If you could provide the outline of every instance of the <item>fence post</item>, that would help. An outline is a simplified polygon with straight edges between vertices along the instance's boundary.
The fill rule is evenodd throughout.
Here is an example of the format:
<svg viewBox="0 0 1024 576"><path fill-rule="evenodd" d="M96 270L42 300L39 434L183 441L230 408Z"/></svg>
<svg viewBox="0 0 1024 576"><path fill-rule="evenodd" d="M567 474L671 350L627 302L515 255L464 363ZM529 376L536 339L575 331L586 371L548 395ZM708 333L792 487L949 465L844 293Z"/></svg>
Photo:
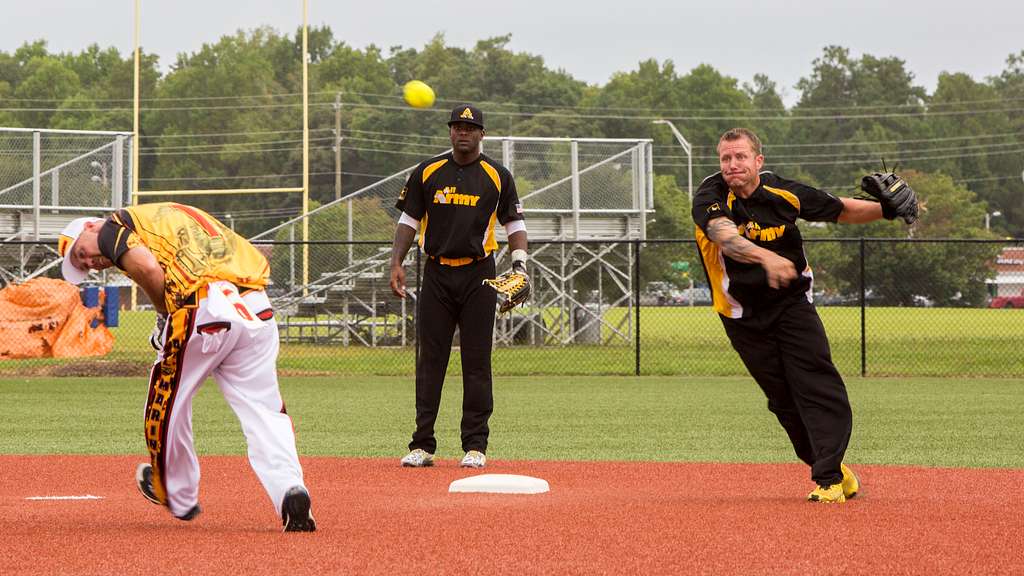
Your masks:
<svg viewBox="0 0 1024 576"><path fill-rule="evenodd" d="M861 331L861 377L866 376L866 289L865 266L865 240L862 236L859 241L860 255L860 309Z"/></svg>
<svg viewBox="0 0 1024 576"><path fill-rule="evenodd" d="M634 325L635 333L635 375L639 377L641 368L641 361L640 318L640 300L639 296L640 288L640 241L635 239L633 243L634 259L634 287L633 292L635 316L635 321Z"/></svg>
<svg viewBox="0 0 1024 576"><path fill-rule="evenodd" d="M32 158L33 164L33 186L32 190L33 212L33 238L36 242L40 240L40 221L41 187L41 133L38 131L33 131L33 154Z"/></svg>

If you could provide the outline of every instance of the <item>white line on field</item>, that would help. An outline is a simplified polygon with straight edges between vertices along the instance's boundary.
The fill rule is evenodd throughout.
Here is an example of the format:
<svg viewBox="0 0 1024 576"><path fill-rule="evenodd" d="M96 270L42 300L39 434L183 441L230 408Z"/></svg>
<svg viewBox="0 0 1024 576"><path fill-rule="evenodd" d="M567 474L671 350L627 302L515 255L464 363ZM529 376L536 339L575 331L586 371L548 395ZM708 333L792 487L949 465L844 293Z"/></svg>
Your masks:
<svg viewBox="0 0 1024 576"><path fill-rule="evenodd" d="M24 498L27 500L98 500L104 498L100 496L88 495L84 495L80 496L34 496Z"/></svg>

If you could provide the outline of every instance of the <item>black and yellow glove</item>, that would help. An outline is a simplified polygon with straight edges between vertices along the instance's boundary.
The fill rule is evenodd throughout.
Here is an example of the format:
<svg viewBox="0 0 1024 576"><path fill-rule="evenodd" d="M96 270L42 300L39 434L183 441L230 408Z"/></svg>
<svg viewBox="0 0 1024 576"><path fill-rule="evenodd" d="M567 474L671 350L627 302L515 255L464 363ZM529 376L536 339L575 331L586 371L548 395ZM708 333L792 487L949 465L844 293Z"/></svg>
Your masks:
<svg viewBox="0 0 1024 576"><path fill-rule="evenodd" d="M521 261L515 261L511 270L493 279L487 279L482 282L492 288L499 294L499 314L503 314L524 303L529 299L532 291L529 277L526 273L525 264Z"/></svg>
<svg viewBox="0 0 1024 576"><path fill-rule="evenodd" d="M882 208L883 217L890 220L900 217L908 224L912 224L918 219L919 213L918 200L916 194L906 181L892 172L885 173L875 173L864 176L861 183L861 189L879 202Z"/></svg>

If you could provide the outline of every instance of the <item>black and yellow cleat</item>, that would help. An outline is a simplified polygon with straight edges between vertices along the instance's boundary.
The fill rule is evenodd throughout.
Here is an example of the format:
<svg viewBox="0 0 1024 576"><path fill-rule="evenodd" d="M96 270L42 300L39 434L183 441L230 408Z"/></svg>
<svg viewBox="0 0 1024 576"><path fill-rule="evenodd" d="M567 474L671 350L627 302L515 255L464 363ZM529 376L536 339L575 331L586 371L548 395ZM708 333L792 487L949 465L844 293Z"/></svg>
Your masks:
<svg viewBox="0 0 1024 576"><path fill-rule="evenodd" d="M828 486L819 486L808 495L808 501L823 503L842 503L846 501L843 489L842 484L833 484Z"/></svg>
<svg viewBox="0 0 1024 576"><path fill-rule="evenodd" d="M846 499L854 498L860 491L860 484L858 478L851 469L844 464L841 464L841 470L843 475L841 484L844 495Z"/></svg>

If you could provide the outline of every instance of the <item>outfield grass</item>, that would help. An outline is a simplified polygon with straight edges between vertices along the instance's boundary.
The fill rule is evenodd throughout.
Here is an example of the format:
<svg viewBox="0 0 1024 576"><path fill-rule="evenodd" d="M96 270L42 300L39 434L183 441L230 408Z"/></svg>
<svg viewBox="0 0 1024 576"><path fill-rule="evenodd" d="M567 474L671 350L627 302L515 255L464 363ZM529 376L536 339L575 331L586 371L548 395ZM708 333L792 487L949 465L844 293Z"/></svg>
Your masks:
<svg viewBox="0 0 1024 576"><path fill-rule="evenodd" d="M949 308L877 308L866 309L866 376L1019 377L1024 361L1024 310ZM641 375L744 376L746 372L726 337L717 315L707 307L646 307L641 310ZM495 349L494 373L501 375L633 375L636 369L635 341L612 337L611 331L605 326L601 345L589 344L500 347ZM283 373L303 375L408 375L413 373L414 353L412 346L371 348L350 345L282 344L279 365ZM861 376L861 309L854 307L821 307L819 311L830 338L834 360L841 373L847 376ZM134 375L151 363L154 355L147 342L153 319L152 312L126 312L121 315L121 326L115 329L115 350L102 360L112 360L132 366ZM19 374L19 370L58 365L67 361L49 360L8 360L0 362L0 373ZM621 308L605 311L607 322L617 325L628 311ZM449 366L449 374L461 374L458 351L454 351Z"/></svg>
<svg viewBox="0 0 1024 576"><path fill-rule="evenodd" d="M506 459L703 461L723 462L792 462L795 458L780 426L766 409L764 398L750 378L586 377L510 377L495 380L496 411L491 421L490 457ZM862 463L1024 468L1024 452L1018 448L1024 433L1024 379L855 379L847 380L856 422L848 460ZM147 384L143 378L0 379L0 454L145 454L141 419ZM387 377L285 377L281 387L298 431L299 450L303 455L397 457L405 451L414 417L412 379ZM211 381L198 394L194 409L196 445L201 454L245 454L240 427ZM460 380L453 379L445 391L438 423L439 457L460 457L458 426L461 402Z"/></svg>

